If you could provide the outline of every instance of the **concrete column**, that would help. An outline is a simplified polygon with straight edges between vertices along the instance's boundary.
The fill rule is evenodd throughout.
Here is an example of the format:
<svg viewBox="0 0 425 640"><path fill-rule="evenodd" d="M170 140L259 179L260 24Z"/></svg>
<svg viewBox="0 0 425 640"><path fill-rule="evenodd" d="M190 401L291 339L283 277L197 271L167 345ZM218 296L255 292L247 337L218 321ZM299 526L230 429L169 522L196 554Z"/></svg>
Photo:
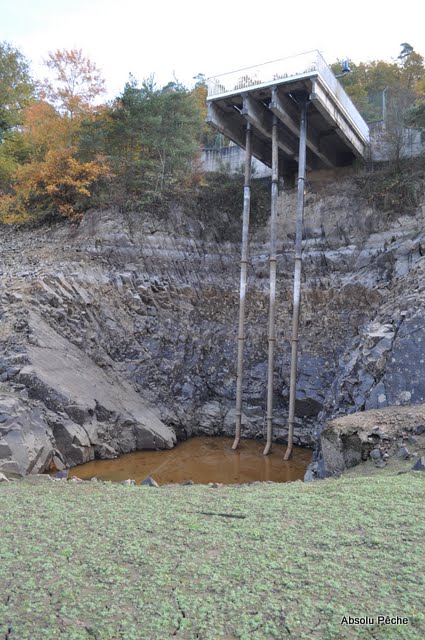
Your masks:
<svg viewBox="0 0 425 640"><path fill-rule="evenodd" d="M252 151L252 127L249 122L246 127L246 145L244 190L243 211L242 244L241 255L240 288L239 322L238 335L237 366L236 395L235 430L235 438L232 447L235 451L239 444L241 435L242 403L243 362L245 333L245 307L248 257L248 241L250 210Z"/></svg>
<svg viewBox="0 0 425 640"><path fill-rule="evenodd" d="M266 444L263 454L266 455L270 452L272 443L273 397L274 367L275 335L275 308L276 286L276 266L277 256L276 252L277 238L276 228L277 224L278 175L278 120L274 114L272 129L272 169L271 202L270 237L270 286L269 309L268 350L267 398L267 437Z"/></svg>
<svg viewBox="0 0 425 640"><path fill-rule="evenodd" d="M288 444L284 459L288 460L292 454L295 411L297 369L298 361L298 337L301 297L302 244L304 208L304 190L306 159L307 108L308 100L304 99L301 106L299 153L298 182L296 224L295 253L294 285L293 304L293 323L291 345L290 397L289 402L288 433Z"/></svg>

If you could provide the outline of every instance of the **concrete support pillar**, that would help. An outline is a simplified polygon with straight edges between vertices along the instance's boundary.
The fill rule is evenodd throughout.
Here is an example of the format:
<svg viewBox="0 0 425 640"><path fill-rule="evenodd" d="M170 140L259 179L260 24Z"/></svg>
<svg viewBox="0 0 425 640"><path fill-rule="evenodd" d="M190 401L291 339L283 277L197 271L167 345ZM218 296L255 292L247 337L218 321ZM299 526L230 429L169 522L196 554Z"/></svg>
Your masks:
<svg viewBox="0 0 425 640"><path fill-rule="evenodd" d="M299 153L298 182L296 225L295 252L294 286L293 303L293 321L291 345L290 397L289 402L288 433L288 445L285 453L284 460L288 460L292 454L295 411L296 390L296 386L298 359L298 337L301 297L302 246L303 225L304 211L304 191L306 160L307 107L308 105L308 99L303 99L301 106Z"/></svg>
<svg viewBox="0 0 425 640"><path fill-rule="evenodd" d="M238 340L237 361L236 397L235 428L235 438L232 447L235 451L239 444L241 435L242 403L243 362L245 333L245 307L248 257L248 241L250 210L252 159L252 127L249 122L246 127L246 145L244 190L243 211L242 245L241 254L240 295Z"/></svg>
<svg viewBox="0 0 425 640"><path fill-rule="evenodd" d="M267 437L266 444L263 454L266 455L270 452L272 444L273 414L273 393L274 371L275 331L275 308L276 286L276 267L277 255L276 251L277 239L277 231L276 233L277 219L278 181L278 120L274 114L272 128L272 173L271 196L270 240L270 287L269 310L268 351L267 397L267 413L266 417L267 427Z"/></svg>

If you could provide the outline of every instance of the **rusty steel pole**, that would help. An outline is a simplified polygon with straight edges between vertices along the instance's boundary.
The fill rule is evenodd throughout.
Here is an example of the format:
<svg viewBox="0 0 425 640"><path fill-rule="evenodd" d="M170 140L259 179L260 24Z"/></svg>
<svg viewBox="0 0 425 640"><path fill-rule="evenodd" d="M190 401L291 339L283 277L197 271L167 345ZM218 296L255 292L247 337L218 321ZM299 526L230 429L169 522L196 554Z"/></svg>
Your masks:
<svg viewBox="0 0 425 640"><path fill-rule="evenodd" d="M298 337L301 297L302 246L303 225L304 211L304 188L305 178L306 156L307 116L308 99L304 99L301 105L300 130L298 174L298 186L296 220L295 257L294 280L293 307L293 323L291 345L290 397L289 402L288 433L288 445L284 456L284 460L288 460L292 454L295 411L297 369L298 361Z"/></svg>
<svg viewBox="0 0 425 640"><path fill-rule="evenodd" d="M236 394L235 429L235 438L232 447L235 451L239 444L241 435L242 405L242 389L243 367L244 344L245 338L245 306L247 275L248 253L248 241L250 210L252 162L251 164L252 152L252 128L250 122L246 126L246 144L245 167L243 211L242 245L241 254L240 289L239 323L238 334L237 367Z"/></svg>
<svg viewBox="0 0 425 640"><path fill-rule="evenodd" d="M270 452L272 444L273 414L273 393L274 371L275 331L275 308L276 286L276 266L277 256L276 252L277 238L276 228L277 223L278 177L278 162L277 117L274 115L272 130L272 173L271 196L270 240L270 287L269 310L268 351L267 397L267 436L266 443L263 454L266 455Z"/></svg>

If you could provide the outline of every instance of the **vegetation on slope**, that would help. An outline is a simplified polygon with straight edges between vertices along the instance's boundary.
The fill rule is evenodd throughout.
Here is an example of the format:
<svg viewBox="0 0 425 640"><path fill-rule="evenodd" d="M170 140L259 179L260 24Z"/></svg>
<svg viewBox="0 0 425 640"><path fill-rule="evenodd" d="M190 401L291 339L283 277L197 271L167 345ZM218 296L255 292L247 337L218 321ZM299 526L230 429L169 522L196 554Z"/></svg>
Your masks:
<svg viewBox="0 0 425 640"><path fill-rule="evenodd" d="M28 63L17 49L7 43L0 43L0 221L14 223L57 217L79 219L85 210L94 206L115 206L125 210L139 210L161 204L173 194L177 199L182 193L190 196L196 188L208 186L208 181L202 173L200 163L201 145L213 146L217 137L205 124L206 106L206 85L204 76L200 74L193 89L189 90L175 80L162 87L157 87L152 76L139 83L131 74L120 95L107 104L99 103L104 90L104 80L95 64L78 49L50 52L45 62L50 78L41 82L32 81ZM404 139L403 126L406 122L423 129L423 109L425 90L425 67L423 57L406 43L396 62L376 61L356 64L350 61L351 72L340 80L366 120L385 119L385 133L398 172ZM337 75L341 72L340 62L332 66Z"/></svg>
<svg viewBox="0 0 425 640"><path fill-rule="evenodd" d="M425 96L425 75L424 58L407 43L403 43L401 51L397 59L390 62L379 60L356 63L352 60L347 61L350 71L341 80L342 60L338 61L331 66L335 74L339 76L341 83L359 111L367 122L383 120L388 120L394 125L402 112L412 106L415 101L423 103Z"/></svg>
<svg viewBox="0 0 425 640"><path fill-rule="evenodd" d="M0 636L12 640L86 639L109 640L165 640L172 637L190 640L295 638L299 639L384 638L422 639L425 635L423 596L425 585L425 520L423 516L425 476L419 472L394 477L328 480L318 483L264 484L214 489L205 486L150 488L91 483L82 485L64 481L33 484L23 481L0 485L2 508L0 516ZM342 617L379 616L408 617L408 624L396 626L341 626Z"/></svg>

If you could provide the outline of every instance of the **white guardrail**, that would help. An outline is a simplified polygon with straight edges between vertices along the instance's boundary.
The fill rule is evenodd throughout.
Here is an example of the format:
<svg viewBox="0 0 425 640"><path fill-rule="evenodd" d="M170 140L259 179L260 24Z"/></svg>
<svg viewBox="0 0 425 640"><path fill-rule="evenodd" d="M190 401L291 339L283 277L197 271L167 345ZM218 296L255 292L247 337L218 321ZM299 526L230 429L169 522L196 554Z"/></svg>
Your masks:
<svg viewBox="0 0 425 640"><path fill-rule="evenodd" d="M268 85L315 74L319 75L324 83L337 100L353 123L366 140L369 140L369 130L368 126L321 55L318 50L312 51L251 67L250 67L208 78L208 100L216 97L237 92L246 89Z"/></svg>

